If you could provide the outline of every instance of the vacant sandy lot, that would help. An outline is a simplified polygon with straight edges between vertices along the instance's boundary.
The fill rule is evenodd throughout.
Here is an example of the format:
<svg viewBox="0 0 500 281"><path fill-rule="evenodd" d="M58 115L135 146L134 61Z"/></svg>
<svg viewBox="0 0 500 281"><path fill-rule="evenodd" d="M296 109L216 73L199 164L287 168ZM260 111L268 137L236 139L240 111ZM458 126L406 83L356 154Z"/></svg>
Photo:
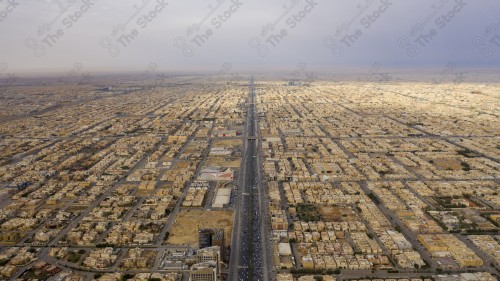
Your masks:
<svg viewBox="0 0 500 281"><path fill-rule="evenodd" d="M337 222L350 221L354 221L359 219L355 212L350 207L346 206L330 206L318 205L317 208L322 220L326 222Z"/></svg>
<svg viewBox="0 0 500 281"><path fill-rule="evenodd" d="M239 168L241 163L241 158L234 158L233 160L229 160L229 161L221 157L208 157L206 161L205 166L209 167L210 166L218 166L226 168Z"/></svg>
<svg viewBox="0 0 500 281"><path fill-rule="evenodd" d="M218 139L213 141L212 147L225 147L229 149L230 149L243 146L242 145L242 143L241 139L230 139L226 140L222 139Z"/></svg>
<svg viewBox="0 0 500 281"><path fill-rule="evenodd" d="M460 162L458 159L449 158L447 159L433 159L433 164L438 168L444 170L454 170L454 171L463 169L462 168L461 160Z"/></svg>
<svg viewBox="0 0 500 281"><path fill-rule="evenodd" d="M191 209L183 209L178 213L176 221L172 227L169 237L167 241L170 244L174 244L178 245L183 244L187 244L196 247L198 246L198 228L224 228L224 237L226 246L230 246L233 222L233 211L211 211Z"/></svg>

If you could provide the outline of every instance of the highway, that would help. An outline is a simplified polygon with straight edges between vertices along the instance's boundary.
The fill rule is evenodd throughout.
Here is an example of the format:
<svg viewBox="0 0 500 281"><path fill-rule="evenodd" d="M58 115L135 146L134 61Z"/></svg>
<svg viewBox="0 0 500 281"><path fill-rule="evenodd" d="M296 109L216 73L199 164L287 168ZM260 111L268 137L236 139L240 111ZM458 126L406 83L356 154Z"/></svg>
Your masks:
<svg viewBox="0 0 500 281"><path fill-rule="evenodd" d="M260 162L260 156L258 132L258 119L255 106L255 93L253 77L250 81L249 94L249 100L247 104L247 109L246 124L244 136L244 143L243 154L235 214L229 273L229 280L271 280L269 274L272 267L268 243L267 204L266 193L263 189Z"/></svg>

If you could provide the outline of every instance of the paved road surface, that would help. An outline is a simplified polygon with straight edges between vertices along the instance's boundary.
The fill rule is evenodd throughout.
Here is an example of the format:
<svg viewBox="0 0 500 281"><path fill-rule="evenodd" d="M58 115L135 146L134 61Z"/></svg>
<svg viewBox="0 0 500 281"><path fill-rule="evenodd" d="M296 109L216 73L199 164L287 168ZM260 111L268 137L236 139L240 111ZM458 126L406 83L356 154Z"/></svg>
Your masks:
<svg viewBox="0 0 500 281"><path fill-rule="evenodd" d="M255 105L255 95L253 77L250 81L249 100L247 107L247 111L246 130L244 136L244 152L242 160L242 167L235 211L235 218L231 251L229 280L269 280L269 271L272 267L269 255L266 202L266 194L261 184L262 180L260 169L259 141L257 132L257 115Z"/></svg>

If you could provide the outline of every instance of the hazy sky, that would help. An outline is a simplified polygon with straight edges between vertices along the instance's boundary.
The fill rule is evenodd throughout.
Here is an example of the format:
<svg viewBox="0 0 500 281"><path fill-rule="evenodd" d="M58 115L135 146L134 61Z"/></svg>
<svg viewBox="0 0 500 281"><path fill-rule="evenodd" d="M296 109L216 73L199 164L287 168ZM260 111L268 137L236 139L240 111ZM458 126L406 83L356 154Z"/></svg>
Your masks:
<svg viewBox="0 0 500 281"><path fill-rule="evenodd" d="M0 71L22 73L28 71L52 71L67 72L74 68L87 71L141 71L153 67L168 71L198 71L217 72L230 62L233 71L257 71L294 70L300 62L310 70L369 69L376 62L380 67L409 69L420 68L443 68L450 63L463 68L500 67L500 0L494 0L275 0L24 0L0 0Z"/></svg>

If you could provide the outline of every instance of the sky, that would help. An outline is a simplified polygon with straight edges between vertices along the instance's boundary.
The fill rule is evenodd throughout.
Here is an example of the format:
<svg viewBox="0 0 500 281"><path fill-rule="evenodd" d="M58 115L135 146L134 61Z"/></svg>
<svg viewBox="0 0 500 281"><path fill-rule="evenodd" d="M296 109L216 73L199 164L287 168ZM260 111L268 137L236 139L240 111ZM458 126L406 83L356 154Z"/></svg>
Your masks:
<svg viewBox="0 0 500 281"><path fill-rule="evenodd" d="M466 69L500 69L500 0L494 0L99 0L0 0L0 73L45 73L79 71L98 72L123 72L153 69L174 72L263 72L307 70L319 72L380 69L445 69L449 66Z"/></svg>

